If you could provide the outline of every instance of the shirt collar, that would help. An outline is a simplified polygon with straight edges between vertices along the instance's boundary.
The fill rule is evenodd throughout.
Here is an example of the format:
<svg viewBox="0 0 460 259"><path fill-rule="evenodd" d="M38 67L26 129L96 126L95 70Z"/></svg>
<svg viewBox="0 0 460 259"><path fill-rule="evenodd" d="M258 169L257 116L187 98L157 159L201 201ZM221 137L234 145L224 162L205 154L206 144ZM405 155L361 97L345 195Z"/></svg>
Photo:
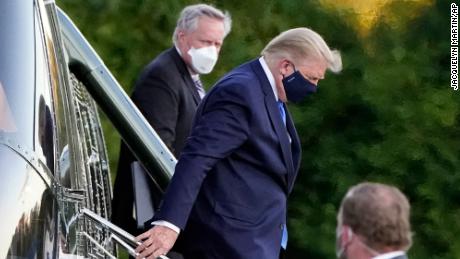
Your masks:
<svg viewBox="0 0 460 259"><path fill-rule="evenodd" d="M199 74L192 74L191 71L189 71L191 75L192 80L195 82L199 80L200 80L200 78Z"/></svg>
<svg viewBox="0 0 460 259"><path fill-rule="evenodd" d="M174 46L179 55L182 57L182 54L179 48L175 43Z"/></svg>
<svg viewBox="0 0 460 259"><path fill-rule="evenodd" d="M260 56L259 61L265 73L272 88L275 98L276 101L278 101L278 95L276 87L276 85L274 77L267 64L264 58L265 57L261 57Z"/></svg>
<svg viewBox="0 0 460 259"><path fill-rule="evenodd" d="M396 257L405 255L405 252L403 251L393 251L395 252L384 253L386 254L381 254L377 256L372 258L373 259L390 259Z"/></svg>

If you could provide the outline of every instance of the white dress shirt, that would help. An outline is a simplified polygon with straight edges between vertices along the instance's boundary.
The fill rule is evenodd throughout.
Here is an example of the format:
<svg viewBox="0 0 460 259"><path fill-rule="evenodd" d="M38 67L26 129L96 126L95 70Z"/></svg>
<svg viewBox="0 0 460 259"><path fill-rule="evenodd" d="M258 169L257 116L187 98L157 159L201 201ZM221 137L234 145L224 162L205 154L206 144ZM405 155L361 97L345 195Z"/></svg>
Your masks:
<svg viewBox="0 0 460 259"><path fill-rule="evenodd" d="M278 95L276 87L276 85L274 77L269 68L264 58L265 57L261 57L260 56L259 61L265 73L271 86L275 97L275 101L278 101Z"/></svg>
<svg viewBox="0 0 460 259"><path fill-rule="evenodd" d="M377 256L372 258L373 259L390 259L398 256L402 256L406 254L405 253L404 251L393 251L395 252L384 253L386 254L381 254Z"/></svg>

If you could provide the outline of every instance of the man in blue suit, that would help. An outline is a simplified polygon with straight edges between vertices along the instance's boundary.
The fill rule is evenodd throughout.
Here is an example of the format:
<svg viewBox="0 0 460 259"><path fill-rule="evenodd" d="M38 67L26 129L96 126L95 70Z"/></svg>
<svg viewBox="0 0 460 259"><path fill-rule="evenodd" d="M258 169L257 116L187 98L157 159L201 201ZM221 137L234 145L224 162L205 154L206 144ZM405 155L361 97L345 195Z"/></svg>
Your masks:
<svg viewBox="0 0 460 259"><path fill-rule="evenodd" d="M300 142L291 117L285 105L287 101L298 102L316 91L318 81L323 78L327 68L335 72L341 71L341 59L338 51L331 51L320 35L307 28L297 28L283 32L272 40L262 51L262 57L241 65L223 77L204 98L197 111L192 131L183 150L159 211L155 216L154 227L136 238L143 243L136 249L140 258L154 258L169 252L180 232L179 247L185 258L232 258L277 259L281 248L285 248L287 240L286 222L287 198L292 189L300 163L301 151Z"/></svg>

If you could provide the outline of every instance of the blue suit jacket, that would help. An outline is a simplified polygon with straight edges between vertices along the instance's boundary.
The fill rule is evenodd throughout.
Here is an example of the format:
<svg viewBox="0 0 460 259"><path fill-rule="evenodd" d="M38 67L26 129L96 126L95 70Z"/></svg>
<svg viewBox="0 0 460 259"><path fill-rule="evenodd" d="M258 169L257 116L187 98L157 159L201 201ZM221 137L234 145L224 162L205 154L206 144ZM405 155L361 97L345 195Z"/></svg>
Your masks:
<svg viewBox="0 0 460 259"><path fill-rule="evenodd" d="M273 259L278 258L282 234L282 227L286 221L286 199L292 188L300 163L300 143L290 115L286 108L287 126L283 122L271 87L258 59L239 66L222 78L207 95L198 108L191 134L177 164L173 178L165 194L163 203L155 218L168 221L183 229L181 235L181 250L187 258L256 258Z"/></svg>

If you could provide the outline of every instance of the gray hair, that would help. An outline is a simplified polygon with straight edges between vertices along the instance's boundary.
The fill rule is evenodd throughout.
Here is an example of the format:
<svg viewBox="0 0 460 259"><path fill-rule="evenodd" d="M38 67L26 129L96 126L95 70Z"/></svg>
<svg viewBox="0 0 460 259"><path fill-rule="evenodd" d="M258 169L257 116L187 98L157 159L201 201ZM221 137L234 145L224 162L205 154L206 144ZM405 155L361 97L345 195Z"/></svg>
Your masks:
<svg viewBox="0 0 460 259"><path fill-rule="evenodd" d="M340 72L342 68L342 62L340 52L336 50L331 50L321 36L314 31L308 28L295 28L283 32L270 41L261 53L264 56L268 63L270 63L279 58L287 58L293 61L301 62L302 61L309 58L320 58L326 62L329 69L333 72Z"/></svg>
<svg viewBox="0 0 460 259"><path fill-rule="evenodd" d="M205 16L215 19L223 21L224 27L224 38L230 31L232 22L230 14L226 11L224 12L210 5L204 4L198 4L185 7L182 11L178 20L173 36L173 41L175 45L178 38L178 32L182 30L183 31L194 31L198 25L198 21L200 17Z"/></svg>
<svg viewBox="0 0 460 259"><path fill-rule="evenodd" d="M358 234L364 238L363 242L373 249L382 252L385 247L391 247L404 250L408 250L412 243L412 238L410 222L410 204L406 197L400 190L393 186L377 183L365 182L352 187L348 192L342 201L338 217L339 224L349 226L354 233Z"/></svg>

